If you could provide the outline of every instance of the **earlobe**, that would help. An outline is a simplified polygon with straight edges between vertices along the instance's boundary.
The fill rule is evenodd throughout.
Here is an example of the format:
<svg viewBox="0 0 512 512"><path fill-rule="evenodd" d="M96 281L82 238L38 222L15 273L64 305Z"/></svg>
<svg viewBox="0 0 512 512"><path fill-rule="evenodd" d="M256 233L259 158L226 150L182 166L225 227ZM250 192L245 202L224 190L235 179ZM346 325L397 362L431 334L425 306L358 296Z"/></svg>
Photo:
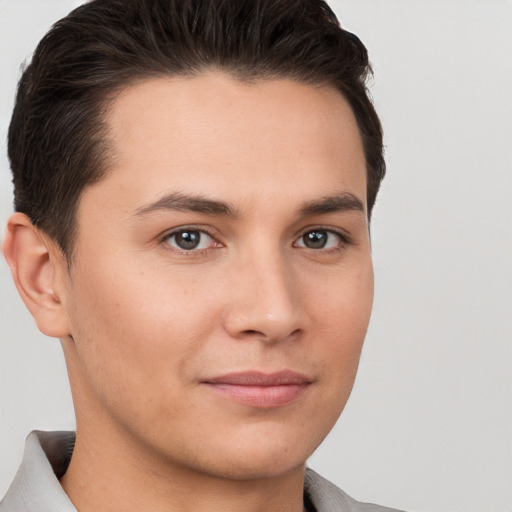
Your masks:
<svg viewBox="0 0 512 512"><path fill-rule="evenodd" d="M41 332L51 337L62 337L70 334L64 304L64 287L62 281L65 270L65 258L56 244L35 227L26 215L18 212L12 215L8 222L3 247L3 252L11 271L16 286L25 304L34 318Z"/></svg>

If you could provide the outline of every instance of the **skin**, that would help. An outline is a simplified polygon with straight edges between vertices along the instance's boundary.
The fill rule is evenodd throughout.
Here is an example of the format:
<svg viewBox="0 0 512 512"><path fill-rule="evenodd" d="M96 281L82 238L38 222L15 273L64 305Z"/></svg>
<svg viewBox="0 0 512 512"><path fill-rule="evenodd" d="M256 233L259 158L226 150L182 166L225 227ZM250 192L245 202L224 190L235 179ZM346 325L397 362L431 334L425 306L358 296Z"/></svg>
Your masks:
<svg viewBox="0 0 512 512"><path fill-rule="evenodd" d="M70 268L54 243L18 212L10 220L3 249L21 294L44 333L62 338L77 416L77 442L70 466L61 483L80 512L98 510L301 511L305 462L334 425L350 395L370 315L373 292L373 276L366 210L366 171L362 144L352 111L340 93L330 86L316 87L283 80L243 83L214 71L191 78L154 79L128 87L110 105L108 116L113 162L106 178L83 191L78 210L78 235ZM266 375L285 370L297 371L307 381L288 402L271 406L234 397L209 384L214 377L251 370ZM179 227L202 237L199 249L181 250L174 232ZM191 211L190 197L220 202L231 211L210 210ZM323 247L308 247L304 235L316 230L327 244ZM336 205L326 208L325 197L337 196Z"/></svg>

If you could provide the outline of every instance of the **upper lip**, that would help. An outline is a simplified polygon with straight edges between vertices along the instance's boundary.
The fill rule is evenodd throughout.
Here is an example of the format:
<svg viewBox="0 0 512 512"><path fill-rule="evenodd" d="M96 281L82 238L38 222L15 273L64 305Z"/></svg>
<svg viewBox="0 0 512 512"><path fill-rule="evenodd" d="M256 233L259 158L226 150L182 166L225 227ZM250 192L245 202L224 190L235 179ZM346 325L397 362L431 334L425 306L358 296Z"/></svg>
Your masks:
<svg viewBox="0 0 512 512"><path fill-rule="evenodd" d="M267 373L259 371L245 371L227 374L210 378L203 380L204 383L233 385L244 386L274 386L297 385L302 385L310 383L311 379L300 373L289 370L283 370L272 373Z"/></svg>

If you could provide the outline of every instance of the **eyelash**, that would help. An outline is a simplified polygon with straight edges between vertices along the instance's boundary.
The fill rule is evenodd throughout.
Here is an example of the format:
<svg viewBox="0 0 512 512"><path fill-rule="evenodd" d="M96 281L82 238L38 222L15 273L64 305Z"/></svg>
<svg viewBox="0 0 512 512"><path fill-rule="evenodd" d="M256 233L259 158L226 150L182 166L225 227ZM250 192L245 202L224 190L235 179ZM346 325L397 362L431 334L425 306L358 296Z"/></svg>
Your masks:
<svg viewBox="0 0 512 512"><path fill-rule="evenodd" d="M317 253L322 252L323 254L335 252L338 252L344 248L351 244L349 237L344 233L337 229L330 227L318 226L311 228L307 228L296 240L293 245L302 249L308 250ZM329 235L333 235L338 238L338 242L335 247L323 248L312 248L305 246L297 246L296 244L300 241L302 241L307 234L315 233L316 232L325 232Z"/></svg>
<svg viewBox="0 0 512 512"><path fill-rule="evenodd" d="M161 242L170 246L172 250L180 254L191 257L203 255L211 250L225 247L222 243L217 241L215 235L203 227L189 226L184 226L167 233L162 237ZM298 236L293 243L293 246L315 253L327 253L338 252L352 243L349 237L344 233L337 229L331 227L319 226L309 227ZM190 232L195 233L200 233L200 236L206 235L212 239L213 243L213 247L208 247L200 249L183 249L169 244L169 240L181 234ZM315 232L325 232L329 235L334 235L340 240L336 247L324 248L313 248L295 245L309 233Z"/></svg>
<svg viewBox="0 0 512 512"><path fill-rule="evenodd" d="M162 238L161 242L165 243L171 247L173 251L186 256L199 256L204 254L211 250L223 247L221 243L217 241L214 235L203 227L189 226L185 226L176 229L166 234ZM200 233L202 237L202 235L206 235L211 238L214 244L214 247L209 247L201 249L190 249L188 250L173 246L169 245L169 240L183 233L192 233Z"/></svg>

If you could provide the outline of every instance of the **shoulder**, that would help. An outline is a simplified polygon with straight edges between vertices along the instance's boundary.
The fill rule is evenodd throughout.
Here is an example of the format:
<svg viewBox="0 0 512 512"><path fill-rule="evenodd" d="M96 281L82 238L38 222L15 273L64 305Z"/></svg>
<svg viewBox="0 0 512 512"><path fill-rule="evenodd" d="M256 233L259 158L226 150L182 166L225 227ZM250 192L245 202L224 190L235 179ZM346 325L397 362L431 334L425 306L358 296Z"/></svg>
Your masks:
<svg viewBox="0 0 512 512"><path fill-rule="evenodd" d="M331 482L322 477L310 468L307 468L305 479L305 492L314 506L317 512L336 512L340 511L347 512L401 512L397 510L369 503L362 503L352 498Z"/></svg>

